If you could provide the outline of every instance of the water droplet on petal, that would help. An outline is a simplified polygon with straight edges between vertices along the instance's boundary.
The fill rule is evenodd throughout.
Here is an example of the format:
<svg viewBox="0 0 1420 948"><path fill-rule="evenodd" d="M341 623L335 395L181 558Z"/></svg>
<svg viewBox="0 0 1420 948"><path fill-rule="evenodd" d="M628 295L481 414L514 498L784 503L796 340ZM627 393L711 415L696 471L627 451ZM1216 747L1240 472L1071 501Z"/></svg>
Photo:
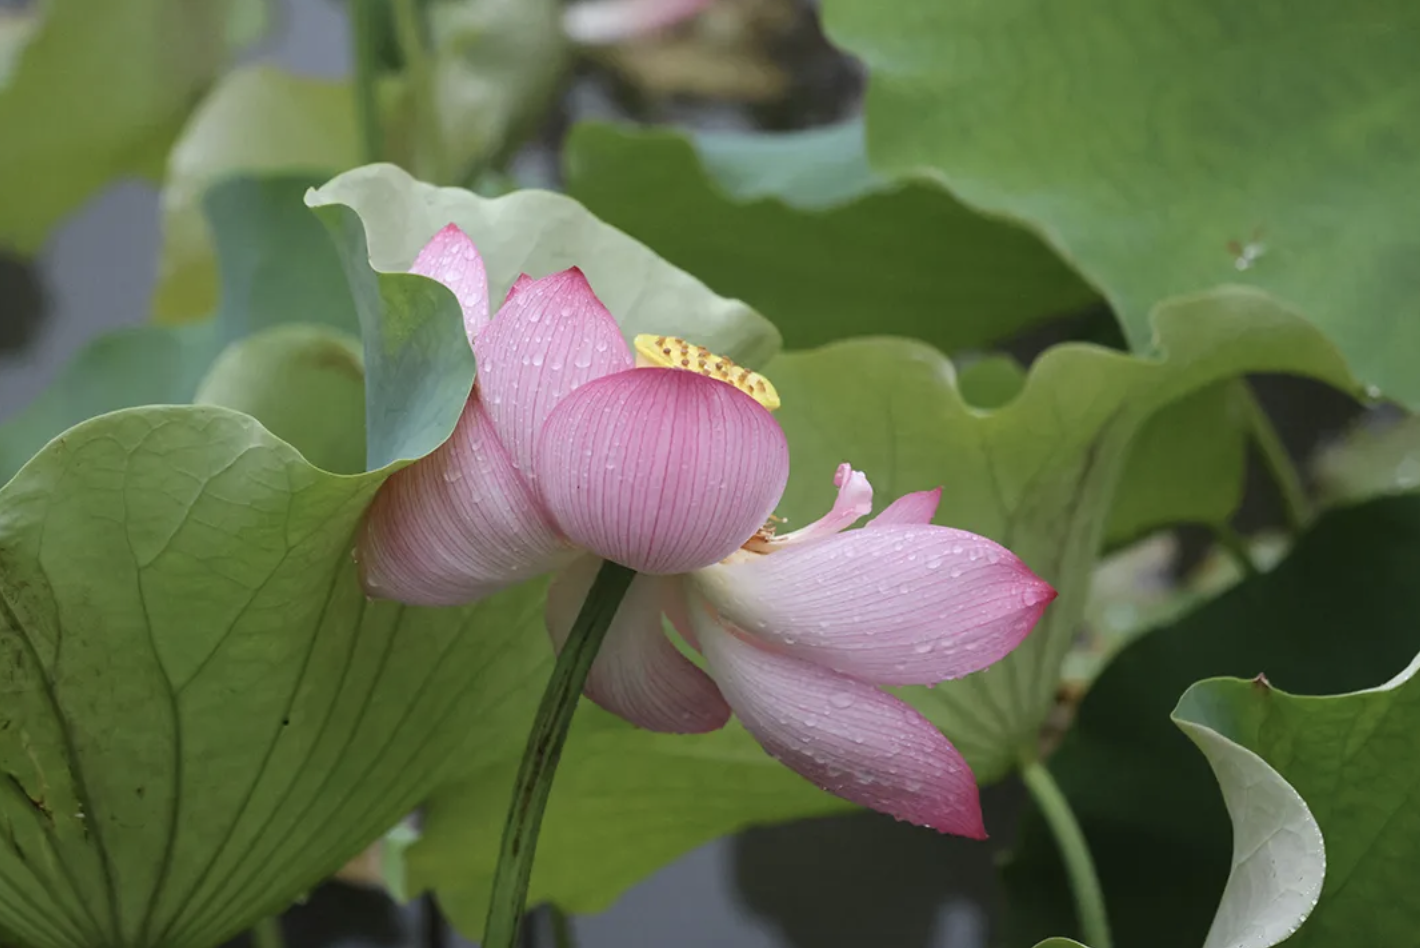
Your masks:
<svg viewBox="0 0 1420 948"><path fill-rule="evenodd" d="M934 647L934 643L930 641L923 641L914 646L914 651L918 654L924 655L930 653Z"/></svg>
<svg viewBox="0 0 1420 948"><path fill-rule="evenodd" d="M851 707L854 703L854 699L853 695L847 692L837 692L829 696L829 701L835 708L844 709Z"/></svg>
<svg viewBox="0 0 1420 948"><path fill-rule="evenodd" d="M542 366L544 359L543 354L539 353L532 356L531 360L531 364L536 367Z"/></svg>

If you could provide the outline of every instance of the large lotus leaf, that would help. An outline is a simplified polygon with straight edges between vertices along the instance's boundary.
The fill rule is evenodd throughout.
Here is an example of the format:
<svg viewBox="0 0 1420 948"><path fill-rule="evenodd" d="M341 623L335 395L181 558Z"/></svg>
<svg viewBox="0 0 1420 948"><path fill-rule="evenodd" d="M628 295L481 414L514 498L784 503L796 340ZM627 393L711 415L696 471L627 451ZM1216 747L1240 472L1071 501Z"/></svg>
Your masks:
<svg viewBox="0 0 1420 948"><path fill-rule="evenodd" d="M1011 224L981 216L931 184L893 184L871 173L865 161L861 123L780 135L706 133L690 138L669 129L637 130L597 124L578 125L569 137L564 158L568 191L596 213L706 280L716 290L747 299L776 323L790 348L817 346L844 337L887 333L917 336L949 352L1001 339L1030 323L1079 309L1094 300L1094 293L1034 236Z"/></svg>
<svg viewBox="0 0 1420 948"><path fill-rule="evenodd" d="M252 7L264 7L264 0L213 0L197 4L174 0L42 0L29 15L40 18L23 29L6 30L8 53L0 49L0 222L0 243L30 254L38 249L55 223L112 180L127 176L160 177L165 155L192 106L227 65L233 46L252 39L249 27L232 33L232 23L254 23Z"/></svg>
<svg viewBox="0 0 1420 948"><path fill-rule="evenodd" d="M1277 769L1309 803L1327 840L1328 878L1313 913L1289 945L1305 948L1351 943L1381 946L1413 944L1420 921L1420 908L1413 899L1412 872L1420 856L1420 805L1412 791L1420 776L1412 749L1420 718L1420 688L1415 681L1418 658L1387 683L1377 688L1329 697L1301 697L1278 690L1265 683L1231 679L1200 682L1183 695L1174 715L1181 726L1215 734L1216 740L1233 742ZM1286 880L1296 862L1278 859L1274 874Z"/></svg>
<svg viewBox="0 0 1420 948"><path fill-rule="evenodd" d="M627 338L641 332L684 337L751 366L763 365L779 348L779 335L769 323L743 303L718 297L692 276L667 265L654 252L588 213L575 200L548 192L527 189L492 200L458 188L439 188L418 181L394 165L373 165L341 175L309 196L310 205L347 204L359 214L369 231L371 260L378 269L405 270L431 235L452 221L468 233L486 260L493 299L499 301L522 271L537 278L570 266L581 267L598 296L621 323Z"/></svg>
<svg viewBox="0 0 1420 948"><path fill-rule="evenodd" d="M1333 694L1370 686L1402 667L1420 648L1419 599L1413 579L1420 567L1420 498L1402 496L1326 513L1298 542L1291 555L1269 573L1240 584L1209 604L1134 641L1111 663L1085 697L1070 735L1049 763L1079 816L1096 860L1118 943L1174 948L1203 946L1230 871L1229 823L1210 767L1169 720L1175 703L1194 681L1223 674L1249 679L1258 674L1291 691ZM1203 685L1203 694L1258 689L1257 706L1304 707L1312 730L1268 727L1254 740L1216 712L1178 710L1225 741L1257 755L1303 797L1326 839L1327 873L1320 904L1290 944L1411 944L1392 932L1415 930L1399 860L1411 859L1419 834L1397 788L1405 781L1406 755L1380 757L1385 742L1404 732L1403 690L1376 692L1379 698L1293 698L1251 681L1245 685ZM1045 828L1035 815L1026 821L1016 857L1006 873L1011 932L1003 944L1023 944L1052 933L1075 930L1065 877ZM1277 884L1303 867L1299 862L1278 859ZM1393 706L1394 725L1367 716ZM1353 743L1347 744L1337 722L1356 725ZM1385 835L1370 831L1391 815L1395 820ZM1311 717L1314 707L1340 717ZM1266 862L1257 864L1264 882L1270 873Z"/></svg>
<svg viewBox="0 0 1420 948"><path fill-rule="evenodd" d="M1039 729L1055 700L1063 660L1085 607L1089 580L1131 442L1156 410L1245 372L1281 371L1311 375L1340 386L1352 385L1336 351L1315 329L1253 290L1236 289L1177 301L1158 313L1163 359L1149 361L1092 346L1068 344L1050 349L1036 362L1020 395L993 412L966 407L955 388L951 365L935 350L916 342L889 340L846 342L808 353L784 353L767 366L784 402L779 417L789 437L794 461L783 511L792 523L806 522L828 509L833 493L831 472L844 459L866 472L883 502L908 491L944 486L938 521L990 536L1016 552L1061 593L1036 630L1008 659L984 672L934 688L904 691L953 739L983 780L995 780L1035 749Z"/></svg>
<svg viewBox="0 0 1420 948"><path fill-rule="evenodd" d="M0 802L7 830L0 853L0 931L23 946L212 945L276 909L343 863L426 795L468 738L468 721L484 714L491 692L469 684L490 673L484 645L536 608L536 589L521 590L469 610L419 611L366 601L349 558L352 531L367 501L391 468L351 477L324 472L251 416L216 406L125 408L79 424L53 440L0 491L0 670L8 696L0 748L8 791ZM454 296L428 279L370 272L361 234L342 247L360 301L374 284L387 305L360 313L388 331L368 334L364 361L373 387L407 385L435 402L402 423L398 441L412 459L447 438L472 381L473 363ZM299 443L333 436L362 441L363 391L347 381L361 360L344 350L333 389L329 361L341 343L334 329L311 327L289 349L319 344L324 370L268 375L264 402L232 382L249 370L243 348L296 328L278 327L253 336L216 365L201 390L207 401L242 400ZM315 397L331 409L320 424L290 416L290 405ZM390 442L372 413L369 436ZM409 351L430 354L421 364L400 356Z"/></svg>
<svg viewBox="0 0 1420 948"><path fill-rule="evenodd" d="M1420 405L1420 377L1412 370L1420 345L1420 271L1410 264L1420 252L1420 240L1407 212L1420 190L1420 130L1410 118L1420 103L1420 71L1414 53L1420 7L1405 0L1374 0L1357 9L1313 0L1301 4L1237 3L1225 0L1143 5L1124 0L908 0L884 6L879 0L824 0L825 25L835 41L864 60L871 71L867 100L868 152L875 169L891 177L928 175L971 206L1028 223L1109 298L1135 350L1152 351L1151 309L1163 299L1237 280L1259 287L1300 311L1336 341L1358 378L1411 406Z"/></svg>
<svg viewBox="0 0 1420 948"><path fill-rule="evenodd" d="M153 305L155 318L161 322L187 321L210 314L218 303L217 266L210 229L202 211L203 196L211 185L230 176L307 175L313 184L358 163L358 149L353 94L347 83L296 76L265 65L237 69L223 77L192 115L169 154L162 196L163 247Z"/></svg>

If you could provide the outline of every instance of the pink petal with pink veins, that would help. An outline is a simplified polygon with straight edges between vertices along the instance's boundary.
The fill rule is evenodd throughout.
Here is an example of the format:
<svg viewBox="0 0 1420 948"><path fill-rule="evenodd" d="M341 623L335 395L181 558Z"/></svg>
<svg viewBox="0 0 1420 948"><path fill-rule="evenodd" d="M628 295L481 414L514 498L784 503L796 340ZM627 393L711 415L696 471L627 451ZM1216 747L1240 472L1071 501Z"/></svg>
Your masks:
<svg viewBox="0 0 1420 948"><path fill-rule="evenodd" d="M355 549L363 585L368 595L421 605L449 605L473 602L507 586L541 574L569 561L576 553L561 540L530 489L515 472L476 396L471 397L450 439L435 452L393 475L381 488L367 514Z"/></svg>
<svg viewBox="0 0 1420 948"><path fill-rule="evenodd" d="M538 445L536 485L547 508L568 538L600 555L644 573L683 573L714 563L733 553L761 527L781 496L788 475L788 448L782 431L765 408L730 385L685 370L646 368L610 375L586 384L562 401L546 422Z"/></svg>
<svg viewBox="0 0 1420 948"><path fill-rule="evenodd" d="M597 298L580 270L573 268L542 279L517 283L490 326L479 337L475 345L478 384L489 416L516 469L530 479L533 469L533 457L542 424L560 401L588 381L633 367L633 358L613 317Z"/></svg>
<svg viewBox="0 0 1420 948"><path fill-rule="evenodd" d="M591 45L616 43L666 28L697 14L715 0L580 0L567 8L563 18L564 32L575 42Z"/></svg>
<svg viewBox="0 0 1420 948"><path fill-rule="evenodd" d="M891 525L929 524L934 518L943 490L939 487L932 490L906 494L896 500L870 521L865 527L879 527Z"/></svg>
<svg viewBox="0 0 1420 948"><path fill-rule="evenodd" d="M471 343L489 322L488 282L484 265L474 243L454 224L450 223L436 234L421 251L408 272L435 279L450 289L456 297L462 310L467 335Z"/></svg>
<svg viewBox="0 0 1420 948"><path fill-rule="evenodd" d="M669 600L684 599L679 577L636 575L617 611L589 675L585 695L602 707L644 729L670 733L703 733L721 728L731 712L713 681L677 650L665 635L660 617ZM558 574L549 590L545 613L548 632L560 652L603 560L586 555Z"/></svg>
<svg viewBox="0 0 1420 948"><path fill-rule="evenodd" d="M521 273L510 288L504 300L504 306L513 299L514 295L518 293L532 285L536 282L531 276L526 273Z"/></svg>
<svg viewBox="0 0 1420 948"><path fill-rule="evenodd" d="M844 462L836 469L834 481L838 493L830 512L818 520L800 529L776 538L772 542L772 547L776 549L820 539L842 531L870 512L872 507L873 490L866 476L861 472L853 470L850 464Z"/></svg>
<svg viewBox="0 0 1420 948"><path fill-rule="evenodd" d="M829 793L903 820L943 832L979 839L986 838L974 775L960 754L935 727L907 704L861 681L790 656L770 652L736 635L692 602L692 614L711 672L735 714L769 754Z"/></svg>
<svg viewBox="0 0 1420 948"><path fill-rule="evenodd" d="M839 534L824 540L702 570L693 579L722 616L771 645L796 656L878 685L931 684L981 670L1005 657L1026 637L1056 593L1009 551L987 539L963 531L933 526L891 525Z"/></svg>

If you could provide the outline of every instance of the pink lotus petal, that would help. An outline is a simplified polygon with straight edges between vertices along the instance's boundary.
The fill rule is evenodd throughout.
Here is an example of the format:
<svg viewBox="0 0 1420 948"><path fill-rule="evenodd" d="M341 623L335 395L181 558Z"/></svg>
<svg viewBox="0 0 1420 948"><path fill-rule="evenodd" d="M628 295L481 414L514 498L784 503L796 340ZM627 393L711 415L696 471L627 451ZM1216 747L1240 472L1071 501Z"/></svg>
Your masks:
<svg viewBox="0 0 1420 948"><path fill-rule="evenodd" d="M767 410L733 386L690 372L672 369L643 368L608 376L586 384L564 400L547 420L538 447L536 485L553 518L568 538L598 554L644 573L685 573L718 561L733 553L761 527L781 495L788 475L788 448L782 431Z"/></svg>
<svg viewBox="0 0 1420 948"><path fill-rule="evenodd" d="M538 280L518 282L490 326L479 337L475 347L479 383L488 414L517 471L531 478L533 457L542 424L560 400L590 380L633 367L633 358L613 317L596 297L580 270L573 268Z"/></svg>
<svg viewBox="0 0 1420 948"><path fill-rule="evenodd" d="M535 497L513 468L475 394L471 398L449 440L432 454L395 474L382 486L366 516L355 552L367 594L419 605L448 605L472 602L509 585L540 575L570 560L576 553L559 537Z"/></svg>
<svg viewBox="0 0 1420 948"><path fill-rule="evenodd" d="M897 525L930 524L939 505L942 489L939 487L932 490L910 493L899 498L866 524L868 528Z"/></svg>
<svg viewBox="0 0 1420 948"><path fill-rule="evenodd" d="M828 514L816 521L800 529L776 538L769 544L774 550L819 539L836 534L850 526L871 511L873 492L871 485L863 473L852 469L850 464L844 463L839 465L835 473L834 484L839 490L833 506Z"/></svg>
<svg viewBox="0 0 1420 948"><path fill-rule="evenodd" d="M840 797L918 825L976 839L986 838L975 779L967 763L938 729L905 703L857 679L757 646L717 623L705 610L692 604L692 614L712 673L736 715L769 754L821 788Z"/></svg>
<svg viewBox="0 0 1420 948"><path fill-rule="evenodd" d="M471 343L489 322L488 282L484 265L475 246L463 231L451 222L436 234L421 251L408 272L438 280L453 292L461 307L467 335Z"/></svg>
<svg viewBox="0 0 1420 948"><path fill-rule="evenodd" d="M615 43L670 27L697 14L715 0L579 0L566 9L563 19L564 32L572 41L587 45L598 45Z"/></svg>
<svg viewBox="0 0 1420 948"><path fill-rule="evenodd" d="M724 726L731 712L713 681L678 651L664 633L661 618L665 601L682 596L679 577L637 575L616 614L591 671L585 692L586 696L605 709L644 729L670 733L704 733ZM558 574L549 591L546 607L547 628L556 648L560 651L583 604L603 559L586 555Z"/></svg>
<svg viewBox="0 0 1420 948"><path fill-rule="evenodd" d="M526 273L521 273L510 288L504 300L504 306L513 299L514 295L527 288L536 282L531 276Z"/></svg>
<svg viewBox="0 0 1420 948"><path fill-rule="evenodd" d="M814 543L701 570L694 580L721 616L768 643L798 657L882 685L931 684L972 673L999 661L1024 640L1056 593L1009 551L990 540L963 531L934 526L891 525L844 533Z"/></svg>

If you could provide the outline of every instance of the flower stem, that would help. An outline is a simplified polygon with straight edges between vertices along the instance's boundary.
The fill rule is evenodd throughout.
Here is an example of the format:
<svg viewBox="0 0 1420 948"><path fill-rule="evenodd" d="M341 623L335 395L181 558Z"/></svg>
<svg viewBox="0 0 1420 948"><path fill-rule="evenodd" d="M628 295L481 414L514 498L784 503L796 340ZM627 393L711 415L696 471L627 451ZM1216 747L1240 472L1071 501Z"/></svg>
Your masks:
<svg viewBox="0 0 1420 948"><path fill-rule="evenodd" d="M625 593L636 573L628 568L606 560L599 571L553 669L534 720L516 779L493 881L482 948L515 948L524 913L538 835L560 755L579 699L596 654Z"/></svg>
<svg viewBox="0 0 1420 948"><path fill-rule="evenodd" d="M1238 380L1239 401L1245 412L1250 434L1277 489L1289 528L1294 537L1304 531L1311 518L1311 505L1302 479L1275 427L1256 397L1245 381Z"/></svg>
<svg viewBox="0 0 1420 948"><path fill-rule="evenodd" d="M360 133L362 162L367 164L379 161L383 155L383 139L378 107L376 86L378 75L376 22L378 0L350 0L350 17L352 28L355 65L353 87L357 122Z"/></svg>
<svg viewBox="0 0 1420 948"><path fill-rule="evenodd" d="M1091 948L1112 948L1112 940L1102 891L1091 854L1083 833L1067 799L1046 767L1038 761L1030 760L1023 765L1021 773L1024 782L1041 811L1055 838L1065 864L1075 902L1078 919L1085 942Z"/></svg>
<svg viewBox="0 0 1420 948"><path fill-rule="evenodd" d="M281 925L281 917L279 913L264 918L255 925L251 932L251 939L253 948L284 948L285 943Z"/></svg>
<svg viewBox="0 0 1420 948"><path fill-rule="evenodd" d="M395 35L411 87L411 107L416 145L414 160L417 166L410 171L426 182L441 185L454 183L445 180L443 138L437 98L436 76L418 0L392 0Z"/></svg>

